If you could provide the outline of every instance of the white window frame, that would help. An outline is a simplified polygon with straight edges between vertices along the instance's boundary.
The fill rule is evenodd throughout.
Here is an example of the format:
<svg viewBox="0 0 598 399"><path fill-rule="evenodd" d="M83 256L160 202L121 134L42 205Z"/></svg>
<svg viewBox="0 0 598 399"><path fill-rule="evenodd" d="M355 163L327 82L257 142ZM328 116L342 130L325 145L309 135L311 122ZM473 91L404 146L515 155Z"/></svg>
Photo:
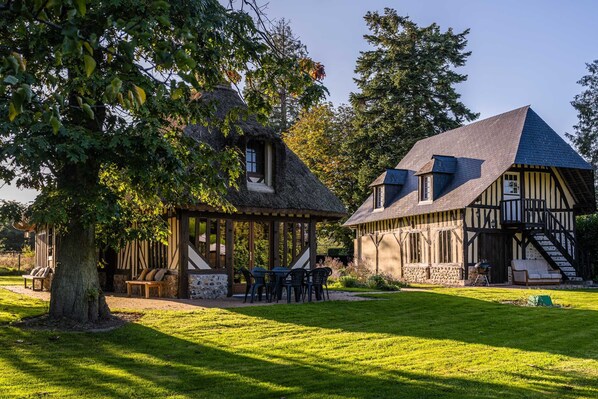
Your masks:
<svg viewBox="0 0 598 399"><path fill-rule="evenodd" d="M385 195L384 191L384 187L380 185L381 186L375 186L373 192L374 190L374 199L373 197L374 203L374 208L375 210L379 210L384 208L384 195Z"/></svg>
<svg viewBox="0 0 598 399"><path fill-rule="evenodd" d="M419 182L419 204L427 204L433 202L433 178L431 174L427 174L420 177Z"/></svg>
<svg viewBox="0 0 598 399"><path fill-rule="evenodd" d="M509 172L504 174L503 179L503 195L521 196L520 176L519 173L513 172Z"/></svg>

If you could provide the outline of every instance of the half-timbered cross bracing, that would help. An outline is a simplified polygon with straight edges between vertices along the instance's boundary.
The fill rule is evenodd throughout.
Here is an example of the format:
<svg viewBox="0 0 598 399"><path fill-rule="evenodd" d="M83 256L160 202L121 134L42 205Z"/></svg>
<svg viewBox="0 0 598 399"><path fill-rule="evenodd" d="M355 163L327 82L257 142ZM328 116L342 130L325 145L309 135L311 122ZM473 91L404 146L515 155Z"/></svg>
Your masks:
<svg viewBox="0 0 598 399"><path fill-rule="evenodd" d="M561 271L564 280L576 281L586 276L575 237L575 216L596 210L592 168L529 107L524 107L419 141L395 168L387 171L372 183L373 194L344 224L356 230L355 257L377 270L390 273L405 280L453 284L465 284L472 281L473 266L484 259L490 263L493 283L509 282L509 266L512 259L544 259L554 268ZM387 185L384 177L391 175L406 176L399 184ZM376 192L384 198L384 202L374 201Z"/></svg>

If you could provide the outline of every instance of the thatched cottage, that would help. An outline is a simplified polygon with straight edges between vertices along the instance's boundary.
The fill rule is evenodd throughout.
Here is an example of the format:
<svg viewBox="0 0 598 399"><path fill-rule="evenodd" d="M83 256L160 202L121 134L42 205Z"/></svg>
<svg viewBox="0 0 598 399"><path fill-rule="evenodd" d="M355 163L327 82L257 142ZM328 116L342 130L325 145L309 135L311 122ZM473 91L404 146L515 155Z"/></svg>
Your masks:
<svg viewBox="0 0 598 399"><path fill-rule="evenodd" d="M527 106L419 141L394 169L385 170L371 185L372 194L344 225L356 231L355 258L380 273L385 272L410 282L426 282L461 285L472 283L476 263L483 260L490 264L492 283L512 282L510 266L512 259L545 259L551 267L561 272L563 280L575 281L587 277L575 237L575 216L596 210L592 167L580 156L528 106Z"/></svg>
<svg viewBox="0 0 598 399"><path fill-rule="evenodd" d="M232 214L201 204L196 204L170 210L166 216L172 233L167 245L149 241L133 241L116 254L109 250L102 254L104 266L100 271L106 288L124 292L124 281L136 276L141 268L168 268L168 295L183 298L209 298L232 294L237 288L240 267L252 268L256 266L270 267L279 266L311 268L316 266L316 225L319 221L339 219L346 214L342 204L308 169L273 130L262 125L252 118L238 121L243 134L233 132L225 135L217 129L200 126L189 126L186 130L187 134L217 150L227 147L238 148L244 155L245 171L237 189L229 189L227 199L237 210ZM245 105L235 90L220 85L213 92L204 94L200 100L214 105L217 109L216 116L221 117L233 109L244 109ZM36 261L38 266L54 265L57 260L54 254L57 243L52 228L39 229L36 239Z"/></svg>

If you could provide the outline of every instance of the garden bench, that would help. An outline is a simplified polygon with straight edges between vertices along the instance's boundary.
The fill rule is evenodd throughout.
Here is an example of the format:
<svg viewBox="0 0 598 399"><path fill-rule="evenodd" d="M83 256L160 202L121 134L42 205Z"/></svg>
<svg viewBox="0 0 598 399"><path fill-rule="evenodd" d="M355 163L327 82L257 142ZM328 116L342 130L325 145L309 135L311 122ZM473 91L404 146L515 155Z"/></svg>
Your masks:
<svg viewBox="0 0 598 399"><path fill-rule="evenodd" d="M136 285L144 287L145 298L148 299L150 298L150 289L154 287L158 287L158 297L162 297L162 289L166 283L163 281L146 281L132 280L130 281L126 281L127 289L127 297L131 297L132 290L132 286Z"/></svg>
<svg viewBox="0 0 598 399"><path fill-rule="evenodd" d="M29 288L27 284L28 280L32 282L31 289L34 291L43 291L44 283L45 280L49 280L52 270L50 267L44 268L38 267L31 270L30 274L22 275L24 282L24 288ZM36 281L41 281L39 289L36 289Z"/></svg>

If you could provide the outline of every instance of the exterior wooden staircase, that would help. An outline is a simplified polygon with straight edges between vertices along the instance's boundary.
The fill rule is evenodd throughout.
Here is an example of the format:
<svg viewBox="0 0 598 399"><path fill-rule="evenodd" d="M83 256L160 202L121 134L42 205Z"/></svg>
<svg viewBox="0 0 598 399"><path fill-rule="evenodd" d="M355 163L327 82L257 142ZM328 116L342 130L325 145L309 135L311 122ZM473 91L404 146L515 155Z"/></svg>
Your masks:
<svg viewBox="0 0 598 399"><path fill-rule="evenodd" d="M560 270L564 280L571 282L579 282L584 281L579 272L578 251L578 244L574 237L547 207L544 200L523 199L502 201L501 205L502 225L522 228L528 235L530 241L550 265L556 270Z"/></svg>

